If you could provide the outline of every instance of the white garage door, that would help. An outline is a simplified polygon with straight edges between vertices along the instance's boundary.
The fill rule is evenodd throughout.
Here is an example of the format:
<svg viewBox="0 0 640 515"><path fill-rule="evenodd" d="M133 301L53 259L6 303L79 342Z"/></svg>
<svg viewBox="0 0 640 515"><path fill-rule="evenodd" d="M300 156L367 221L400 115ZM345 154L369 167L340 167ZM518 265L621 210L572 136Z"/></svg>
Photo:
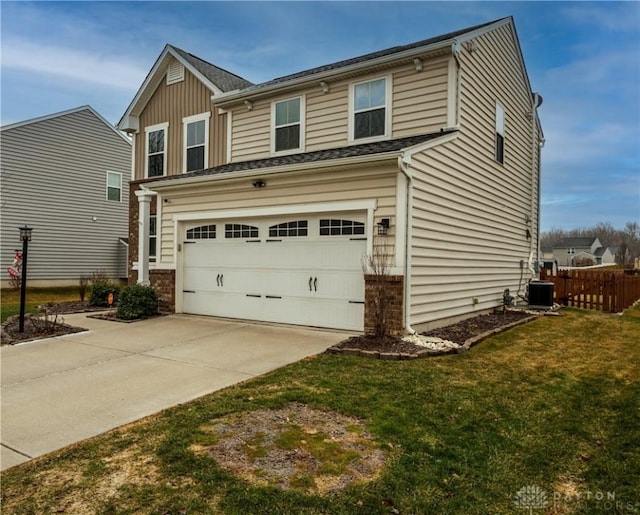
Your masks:
<svg viewBox="0 0 640 515"><path fill-rule="evenodd" d="M332 214L281 218L208 221L186 229L183 242L184 261L183 280L183 311L189 313L362 331L363 327L364 307L364 283L362 263L366 250L365 216Z"/></svg>

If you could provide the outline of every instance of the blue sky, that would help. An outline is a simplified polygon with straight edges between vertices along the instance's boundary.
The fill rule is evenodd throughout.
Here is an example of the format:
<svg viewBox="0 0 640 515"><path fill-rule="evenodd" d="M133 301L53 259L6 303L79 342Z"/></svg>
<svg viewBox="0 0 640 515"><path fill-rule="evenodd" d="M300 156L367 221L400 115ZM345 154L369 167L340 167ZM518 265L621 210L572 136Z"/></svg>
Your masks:
<svg viewBox="0 0 640 515"><path fill-rule="evenodd" d="M116 124L166 43L170 43L257 83L319 65L418 40L510 15L514 17L532 87L545 98L540 113L547 144L543 150L542 229L586 227L605 220L620 228L628 221L640 221L640 2L193 2L1 2L1 124L6 124L89 104L111 122Z"/></svg>

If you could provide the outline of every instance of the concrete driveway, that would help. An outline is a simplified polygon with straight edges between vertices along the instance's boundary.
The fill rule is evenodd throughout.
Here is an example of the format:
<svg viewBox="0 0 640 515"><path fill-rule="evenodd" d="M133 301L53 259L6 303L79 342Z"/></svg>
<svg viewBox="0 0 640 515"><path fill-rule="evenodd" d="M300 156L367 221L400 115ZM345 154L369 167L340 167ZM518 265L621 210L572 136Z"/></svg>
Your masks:
<svg viewBox="0 0 640 515"><path fill-rule="evenodd" d="M88 328L88 332L1 348L1 466L2 470L162 410L259 375L322 351L347 337L345 333L284 326L278 326L187 315L174 315L128 324L91 319L82 313L63 317L70 325Z"/></svg>

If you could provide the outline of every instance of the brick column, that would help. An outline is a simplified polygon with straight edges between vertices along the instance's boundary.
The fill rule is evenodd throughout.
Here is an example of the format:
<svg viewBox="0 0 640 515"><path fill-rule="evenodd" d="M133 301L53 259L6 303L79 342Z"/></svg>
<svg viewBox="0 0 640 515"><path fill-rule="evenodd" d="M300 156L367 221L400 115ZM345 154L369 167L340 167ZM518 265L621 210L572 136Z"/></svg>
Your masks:
<svg viewBox="0 0 640 515"><path fill-rule="evenodd" d="M160 300L159 306L161 312L175 312L175 270L156 269L149 271L149 277L150 283L156 292Z"/></svg>
<svg viewBox="0 0 640 515"><path fill-rule="evenodd" d="M372 274L365 274L365 334L374 334L376 331L376 323L378 316L383 313L389 333L390 335L401 335L405 333L404 324L404 276L399 275L379 276ZM383 304L381 310L377 310L378 298Z"/></svg>

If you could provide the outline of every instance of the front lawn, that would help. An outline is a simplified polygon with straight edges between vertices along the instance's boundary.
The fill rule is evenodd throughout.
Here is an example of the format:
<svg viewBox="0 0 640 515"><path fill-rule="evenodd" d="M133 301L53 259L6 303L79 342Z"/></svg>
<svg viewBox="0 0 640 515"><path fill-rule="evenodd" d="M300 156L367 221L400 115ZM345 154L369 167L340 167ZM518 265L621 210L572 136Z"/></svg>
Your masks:
<svg viewBox="0 0 640 515"><path fill-rule="evenodd" d="M464 354L411 361L385 361L337 355L323 355L303 361L245 383L208 396L2 473L2 504L5 513L227 513L232 514L331 513L502 514L525 513L640 513L640 307L622 316L567 309L562 317L545 317L485 341ZM356 484L338 492L321 495L313 492L313 476L287 490L269 484L256 485L250 476L239 478L220 467L206 450L218 442L210 429L226 417L235 420L242 414L299 405L356 419L389 459L373 482ZM327 445L312 438L312 427L307 432L279 445L293 453L297 445ZM256 459L263 454L262 434L244 446Z"/></svg>
<svg viewBox="0 0 640 515"><path fill-rule="evenodd" d="M37 313L37 305L40 305L51 302L79 301L78 286L64 287L34 288L27 287L25 309L25 313ZM19 313L20 305L20 291L7 288L3 288L0 293L0 324L8 318Z"/></svg>

